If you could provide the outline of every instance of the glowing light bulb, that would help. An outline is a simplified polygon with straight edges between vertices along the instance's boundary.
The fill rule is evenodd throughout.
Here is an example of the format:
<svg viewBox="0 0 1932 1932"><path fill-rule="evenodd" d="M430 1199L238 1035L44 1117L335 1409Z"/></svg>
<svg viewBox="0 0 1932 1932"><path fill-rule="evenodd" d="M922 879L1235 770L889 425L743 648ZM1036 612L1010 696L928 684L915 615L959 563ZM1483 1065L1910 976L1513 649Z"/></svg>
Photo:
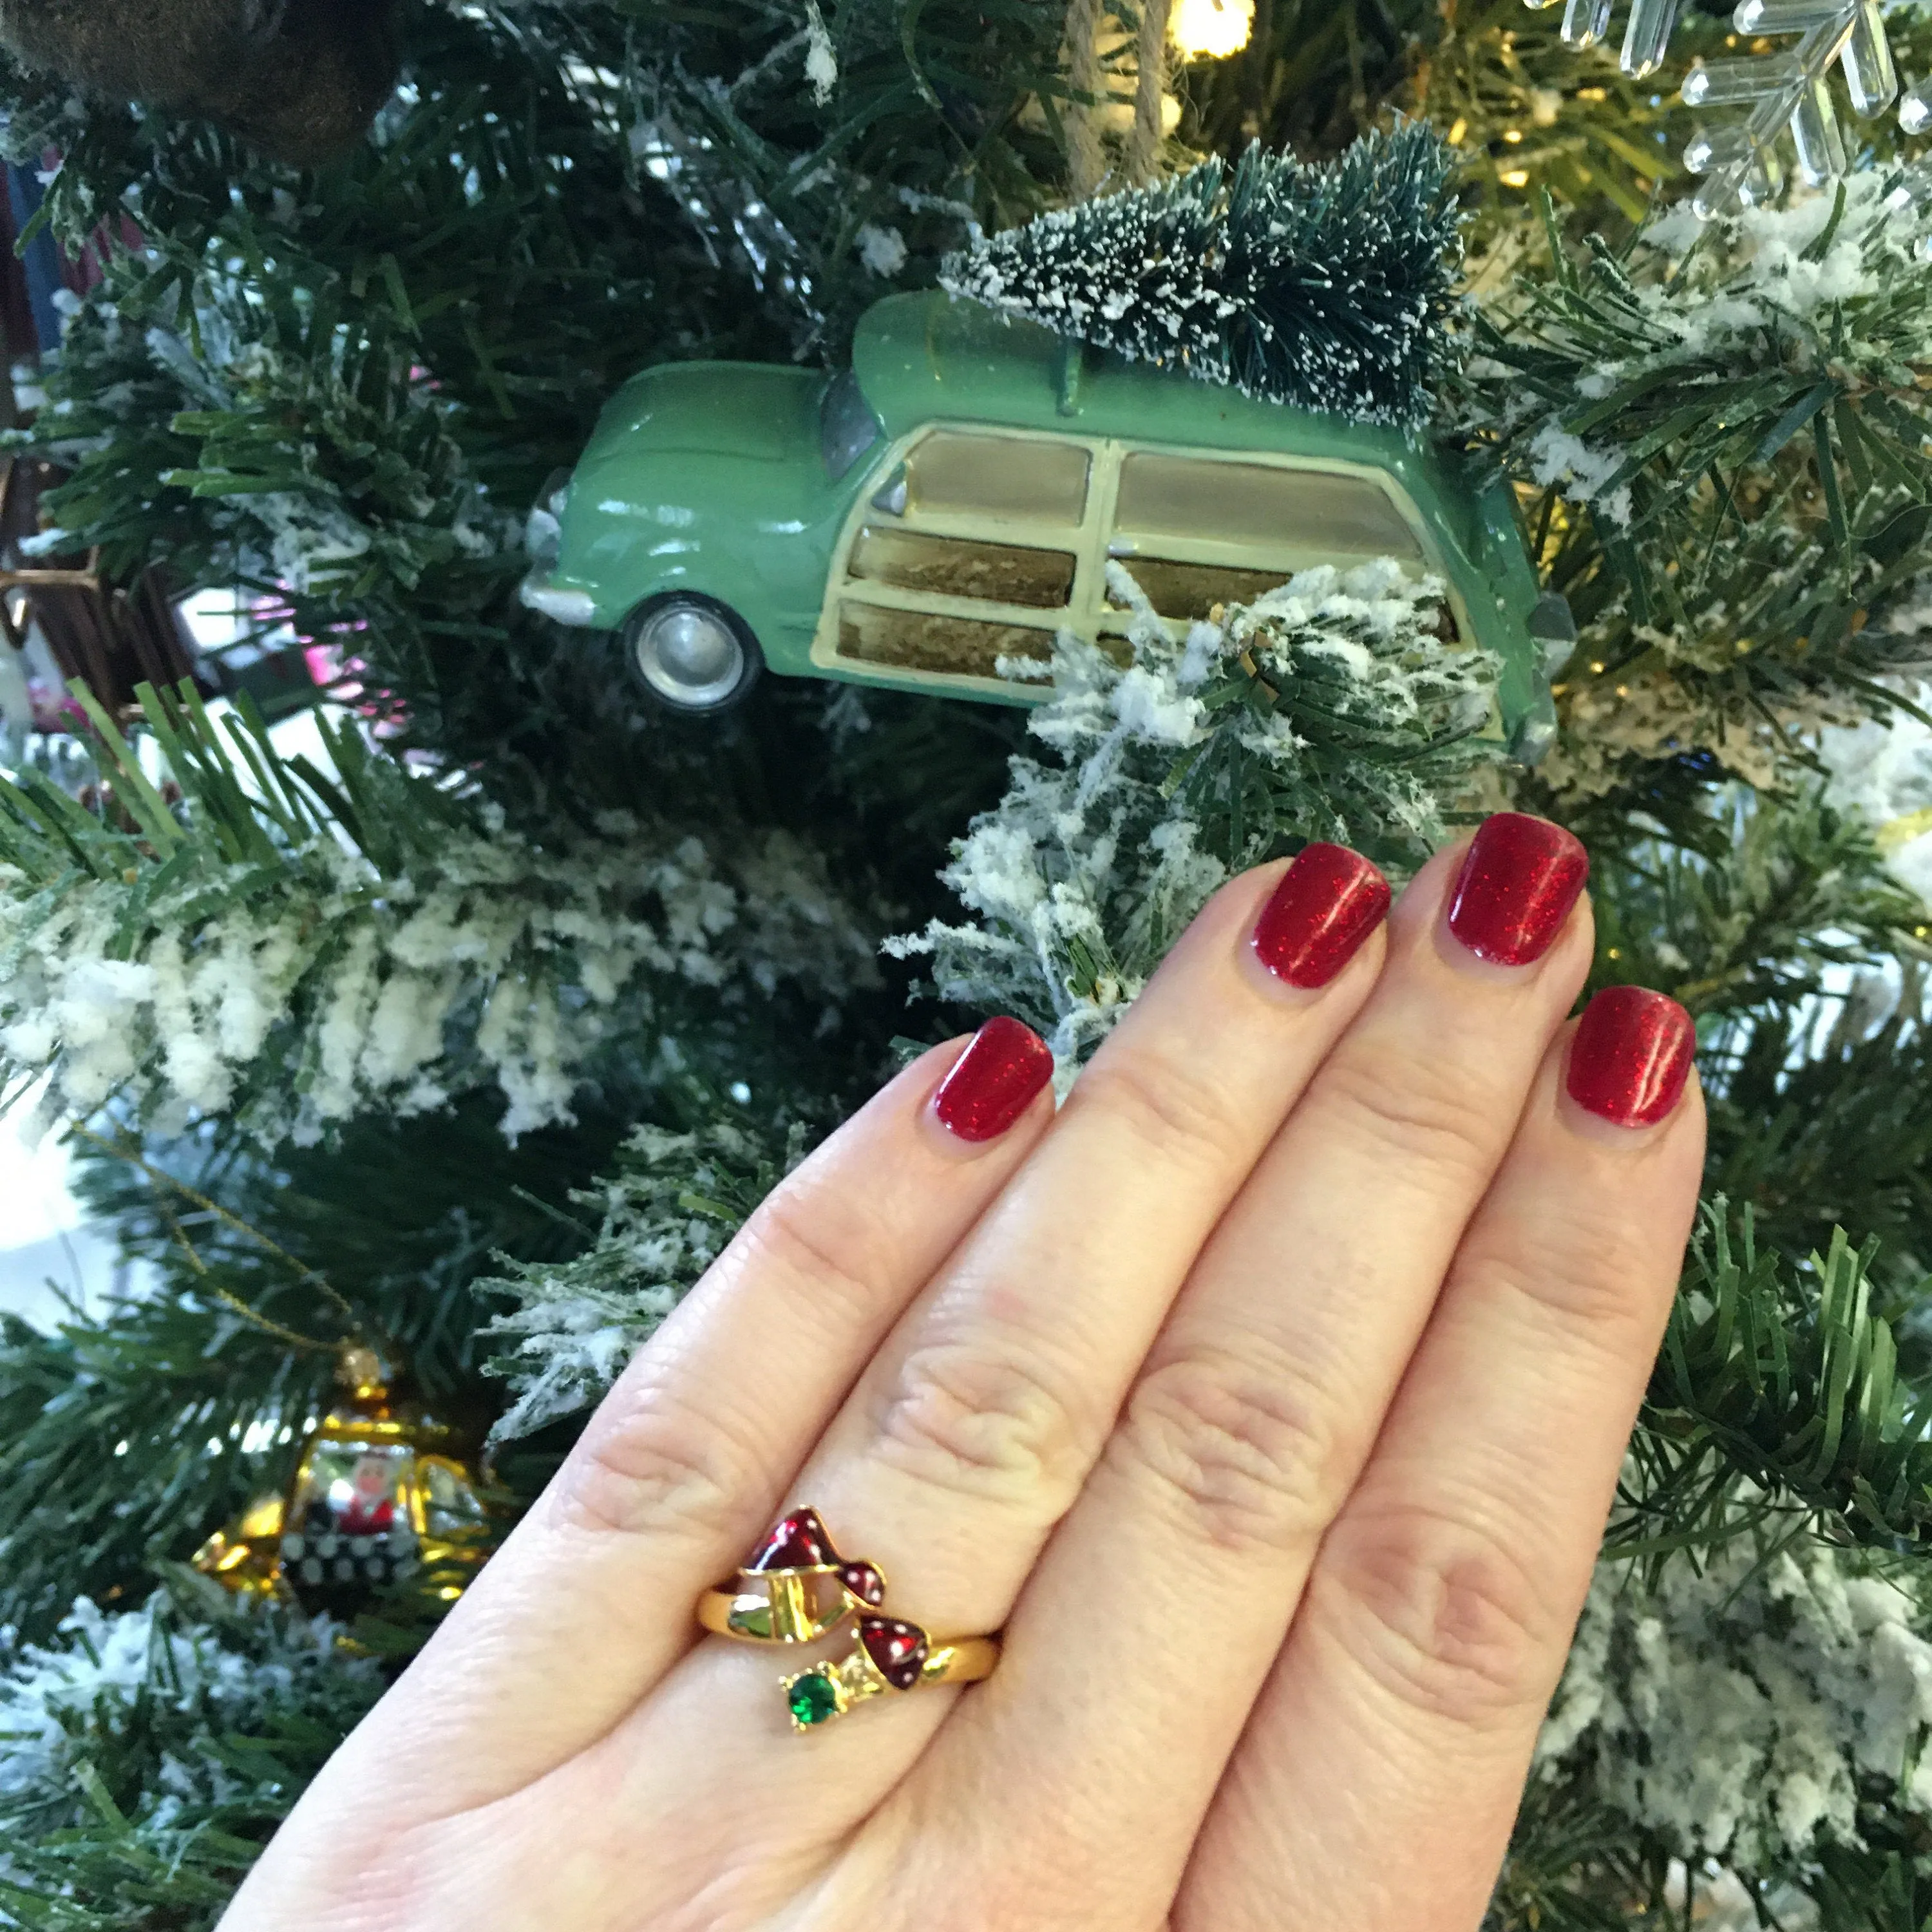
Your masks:
<svg viewBox="0 0 1932 1932"><path fill-rule="evenodd" d="M1237 52L1247 44L1252 31L1254 0L1175 0L1170 17L1170 35L1183 58L1223 58Z"/></svg>

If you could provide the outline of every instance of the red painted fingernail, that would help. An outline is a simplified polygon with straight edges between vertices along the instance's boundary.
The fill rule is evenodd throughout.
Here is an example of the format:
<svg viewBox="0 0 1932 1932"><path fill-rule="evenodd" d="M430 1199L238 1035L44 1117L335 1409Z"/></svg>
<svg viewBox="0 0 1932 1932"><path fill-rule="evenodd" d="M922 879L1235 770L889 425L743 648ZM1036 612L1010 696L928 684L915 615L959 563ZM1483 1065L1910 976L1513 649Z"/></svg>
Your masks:
<svg viewBox="0 0 1932 1932"><path fill-rule="evenodd" d="M934 1096L934 1109L940 1122L958 1138L974 1143L991 1139L1012 1125L1051 1078L1054 1066L1051 1052L1037 1034L1015 1018L998 1016L982 1024Z"/></svg>
<svg viewBox="0 0 1932 1932"><path fill-rule="evenodd" d="M1694 1023L1683 1006L1663 994L1625 985L1600 990L1587 1006L1572 1041L1567 1076L1568 1091L1584 1108L1622 1126L1651 1126L1667 1118L1680 1100L1692 1063L1695 1042Z"/></svg>
<svg viewBox="0 0 1932 1932"><path fill-rule="evenodd" d="M1587 878L1589 863L1583 847L1572 835L1546 820L1507 812L1489 817L1477 831L1450 898L1447 916L1450 932L1469 950L1486 962L1510 966L1528 964L1542 956L1558 935Z"/></svg>
<svg viewBox="0 0 1932 1932"><path fill-rule="evenodd" d="M1385 878L1370 862L1348 848L1324 842L1304 847L1282 877L1259 916L1251 941L1256 956L1269 970L1292 986L1311 988L1324 986L1339 973L1389 909L1391 891Z"/></svg>

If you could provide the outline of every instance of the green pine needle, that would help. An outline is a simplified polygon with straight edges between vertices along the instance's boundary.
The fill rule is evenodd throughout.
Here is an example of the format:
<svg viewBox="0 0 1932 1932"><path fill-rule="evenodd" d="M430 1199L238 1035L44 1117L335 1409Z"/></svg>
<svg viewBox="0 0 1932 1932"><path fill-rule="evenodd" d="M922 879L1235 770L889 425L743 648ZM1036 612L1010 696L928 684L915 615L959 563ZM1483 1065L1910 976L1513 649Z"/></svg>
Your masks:
<svg viewBox="0 0 1932 1932"><path fill-rule="evenodd" d="M1893 1328L1874 1306L1874 1242L1855 1250L1841 1229L1800 1269L1757 1244L1749 1207L1733 1222L1722 1196L1705 1209L1634 1449L1639 1473L1631 1486L1631 1507L1612 1534L1610 1550L1627 1557L1657 1558L1674 1550L1708 1550L1766 1522L1882 1549L1932 1548L1932 1392L1914 1389L1901 1378Z"/></svg>

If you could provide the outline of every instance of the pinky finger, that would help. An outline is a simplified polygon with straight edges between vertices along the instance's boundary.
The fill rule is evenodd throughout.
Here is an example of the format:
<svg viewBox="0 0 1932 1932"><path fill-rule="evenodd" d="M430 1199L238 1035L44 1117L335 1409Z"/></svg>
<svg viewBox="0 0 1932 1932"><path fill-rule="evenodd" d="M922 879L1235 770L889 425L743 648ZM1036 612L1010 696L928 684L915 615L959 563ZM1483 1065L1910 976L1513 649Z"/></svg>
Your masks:
<svg viewBox="0 0 1932 1932"><path fill-rule="evenodd" d="M1385 1932L1474 1932L1504 1853L1544 1712L1561 1672L1682 1264L1701 1172L1704 1114L1689 1066L1689 1018L1662 995L1612 988L1551 1050L1506 1161L1468 1231L1368 1465L1324 1541L1296 1619L1200 1841L1173 1924L1178 1932L1312 1932L1352 1922Z"/></svg>

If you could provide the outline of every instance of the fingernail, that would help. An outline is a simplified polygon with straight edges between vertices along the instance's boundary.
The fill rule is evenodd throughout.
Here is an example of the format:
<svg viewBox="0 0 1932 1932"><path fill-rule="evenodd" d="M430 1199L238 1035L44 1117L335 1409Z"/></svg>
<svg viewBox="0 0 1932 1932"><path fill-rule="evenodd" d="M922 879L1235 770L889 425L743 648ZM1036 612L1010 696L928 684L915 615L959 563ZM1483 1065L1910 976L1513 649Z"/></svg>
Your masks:
<svg viewBox="0 0 1932 1932"><path fill-rule="evenodd" d="M1312 843L1296 856L1259 915L1251 940L1256 955L1269 970L1292 986L1311 988L1324 986L1338 974L1388 910L1391 893L1388 881L1370 862L1348 848L1328 843Z"/></svg>
<svg viewBox="0 0 1932 1932"><path fill-rule="evenodd" d="M1482 960L1509 966L1527 965L1542 956L1559 934L1588 877L1588 862L1582 845L1569 833L1546 820L1507 812L1489 817L1478 830L1450 896L1447 916L1450 931L1462 945Z"/></svg>
<svg viewBox="0 0 1932 1932"><path fill-rule="evenodd" d="M1042 1040L1030 1028L1010 1017L998 1016L983 1024L934 1095L934 1110L942 1124L961 1139L975 1143L992 1138L1010 1127L1049 1081L1054 1068L1052 1054Z"/></svg>
<svg viewBox="0 0 1932 1932"><path fill-rule="evenodd" d="M1570 1096L1586 1109L1622 1126L1651 1126L1666 1118L1678 1103L1691 1066L1695 1043L1694 1024L1684 1008L1664 994L1626 985L1600 990L1588 1004L1572 1039L1566 1083Z"/></svg>

